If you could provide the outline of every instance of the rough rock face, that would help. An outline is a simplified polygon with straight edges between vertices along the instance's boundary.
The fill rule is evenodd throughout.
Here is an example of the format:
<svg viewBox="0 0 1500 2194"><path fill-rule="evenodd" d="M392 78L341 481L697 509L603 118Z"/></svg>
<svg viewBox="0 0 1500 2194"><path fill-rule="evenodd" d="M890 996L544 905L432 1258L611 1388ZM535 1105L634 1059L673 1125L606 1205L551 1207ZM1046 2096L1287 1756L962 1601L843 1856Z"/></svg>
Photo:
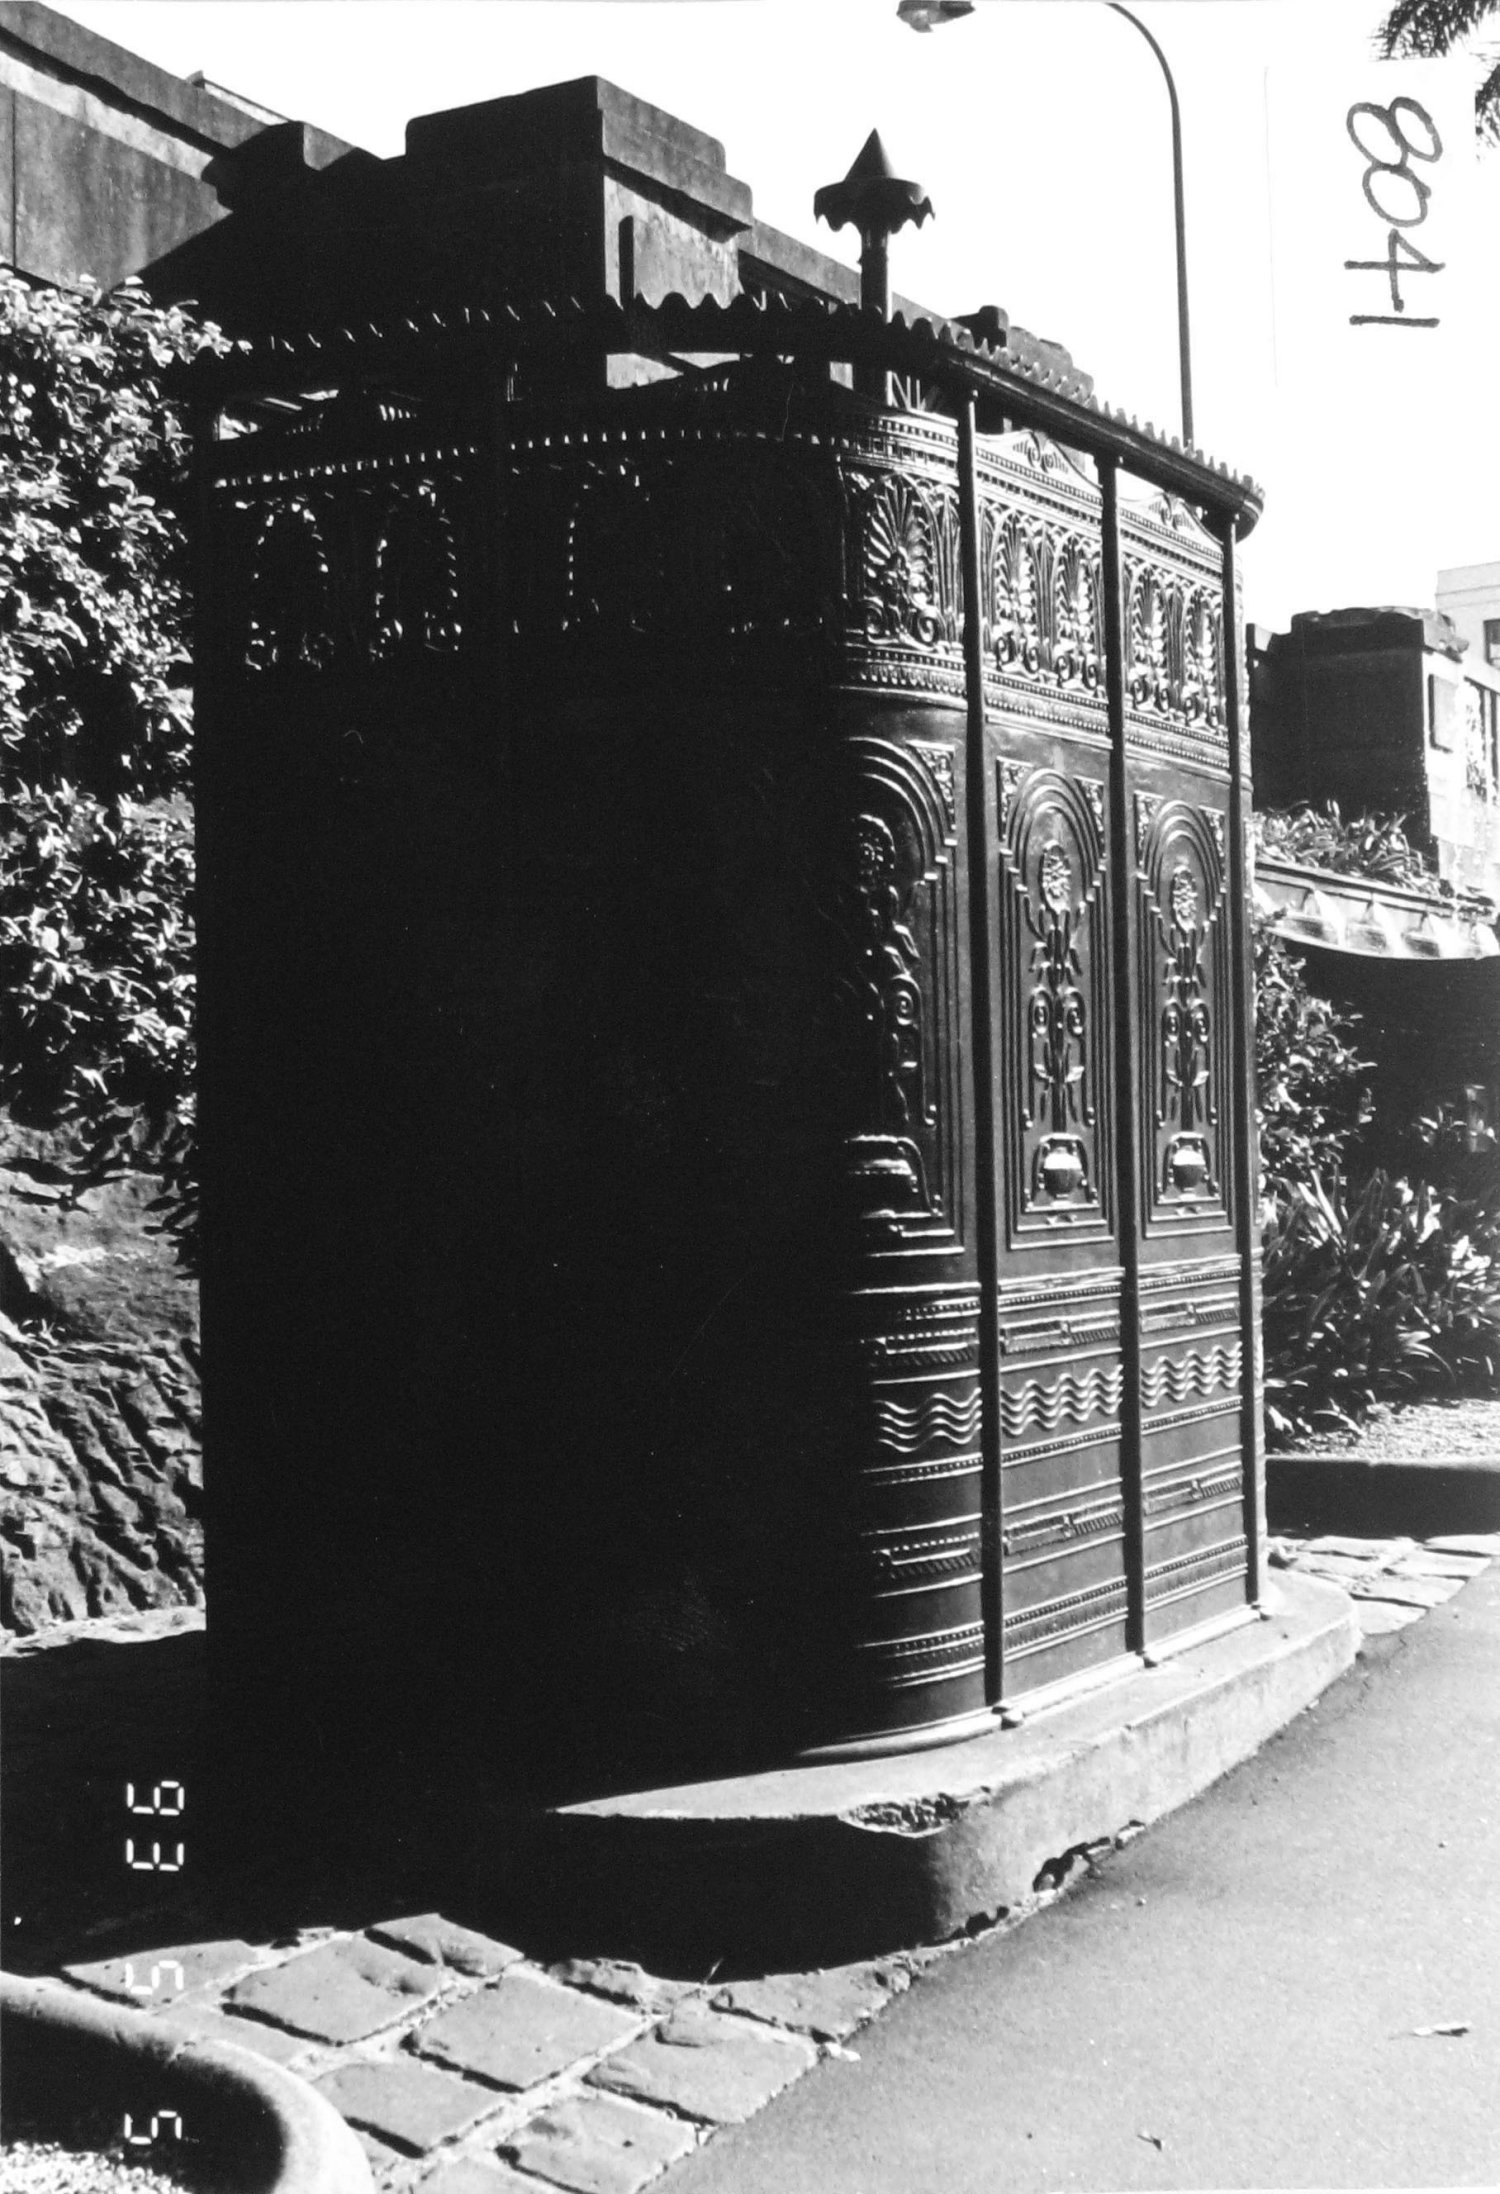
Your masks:
<svg viewBox="0 0 1500 2194"><path fill-rule="evenodd" d="M158 1184L148 1175L131 1175L70 1199L55 1140L0 1120L0 1627L26 1634L59 1622L123 1610L202 1601L201 1467L195 1288L154 1226L149 1206Z"/></svg>

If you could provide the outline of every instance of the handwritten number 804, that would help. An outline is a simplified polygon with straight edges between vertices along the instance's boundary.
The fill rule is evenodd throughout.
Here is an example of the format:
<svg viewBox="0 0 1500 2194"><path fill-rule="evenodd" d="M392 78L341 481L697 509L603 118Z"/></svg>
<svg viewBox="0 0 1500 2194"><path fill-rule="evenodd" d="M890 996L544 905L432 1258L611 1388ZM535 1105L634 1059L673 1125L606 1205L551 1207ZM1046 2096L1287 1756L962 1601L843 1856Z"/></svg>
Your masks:
<svg viewBox="0 0 1500 2194"><path fill-rule="evenodd" d="M1377 218L1388 224L1387 250L1382 259L1344 261L1347 270L1383 272L1389 280L1391 314L1351 314L1351 324L1399 324L1428 327L1438 325L1436 318L1408 318L1400 284L1404 274L1441 272L1444 265L1426 255L1401 231L1419 226L1427 217L1433 186L1413 170L1410 162L1434 163L1443 155L1442 139L1428 111L1414 99L1403 94L1386 106L1362 101L1349 108L1345 125L1350 139L1367 160L1361 183L1364 197ZM1405 210L1397 210L1386 202L1394 189L1403 197Z"/></svg>

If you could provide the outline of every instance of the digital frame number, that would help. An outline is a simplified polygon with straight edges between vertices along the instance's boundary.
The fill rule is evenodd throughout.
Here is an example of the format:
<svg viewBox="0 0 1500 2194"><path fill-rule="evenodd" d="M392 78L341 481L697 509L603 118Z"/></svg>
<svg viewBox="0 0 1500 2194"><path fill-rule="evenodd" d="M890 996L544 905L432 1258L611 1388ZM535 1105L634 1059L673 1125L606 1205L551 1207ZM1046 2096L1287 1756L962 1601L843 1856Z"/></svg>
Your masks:
<svg viewBox="0 0 1500 2194"><path fill-rule="evenodd" d="M136 1816L176 1818L184 1812L186 1796L184 1785L174 1780L167 1780L153 1785L150 1803L138 1803L135 1783L126 1782L125 1799L127 1811ZM175 1842L175 1857L171 1843L164 1848L160 1840L151 1842L149 1856L145 1855L144 1840L131 1835L125 1839L125 1863L132 1871L175 1872L181 1870L185 1860L185 1844L181 1841Z"/></svg>
<svg viewBox="0 0 1500 2194"><path fill-rule="evenodd" d="M135 2131L134 2114L126 2111L123 2119L122 2138L126 2144L136 2147L150 2146L169 2136L180 2141L183 2136L183 2119L176 2110L163 2110L150 2114L149 2130L142 2132Z"/></svg>

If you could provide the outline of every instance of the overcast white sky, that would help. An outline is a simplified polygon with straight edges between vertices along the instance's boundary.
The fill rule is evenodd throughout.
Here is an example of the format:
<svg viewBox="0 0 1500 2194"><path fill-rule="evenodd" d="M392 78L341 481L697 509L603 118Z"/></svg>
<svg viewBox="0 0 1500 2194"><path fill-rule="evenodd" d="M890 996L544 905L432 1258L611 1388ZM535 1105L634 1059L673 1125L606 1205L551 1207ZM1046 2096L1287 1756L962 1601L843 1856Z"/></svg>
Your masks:
<svg viewBox="0 0 1500 2194"><path fill-rule="evenodd" d="M1159 69L1140 34L1096 0L980 0L975 17L920 38L898 23L892 0L65 0L60 11L179 74L193 71L385 155L399 153L408 117L596 72L720 137L760 216L847 259L858 247L814 226L812 192L844 172L871 126L878 126L900 171L928 187L938 218L893 244L894 285L947 313L996 301L1018 322L1063 341L1106 398L1175 431L1179 422L1168 109ZM1494 423L1500 308L1500 152L1474 154L1466 114L1476 65L1460 59L1423 73L1372 64L1382 0L1140 0L1176 74L1183 108L1197 441L1264 484L1268 514L1245 552L1248 615L1278 625L1296 609L1431 598L1437 566L1500 559L1500 438ZM1350 326L1351 313L1391 311L1388 274L1345 271L1345 259L1386 259L1391 228L1368 204L1345 117L1356 100L1386 105L1397 95L1420 97L1440 130L1442 154L1405 165L1432 193L1426 203L1401 177L1373 176L1372 191L1410 246L1443 269L1401 275L1406 318L1437 318L1437 328ZM1372 152L1397 156L1377 118L1356 122ZM1430 144L1421 123L1402 109L1408 137Z"/></svg>

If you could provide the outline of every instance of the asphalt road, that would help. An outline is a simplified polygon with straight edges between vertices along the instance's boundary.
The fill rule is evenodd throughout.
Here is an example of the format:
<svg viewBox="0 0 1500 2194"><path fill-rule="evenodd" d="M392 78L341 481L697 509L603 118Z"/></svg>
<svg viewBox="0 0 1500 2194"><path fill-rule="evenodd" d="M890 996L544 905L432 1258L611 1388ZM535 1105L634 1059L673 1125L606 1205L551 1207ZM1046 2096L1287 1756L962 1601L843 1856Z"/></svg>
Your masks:
<svg viewBox="0 0 1500 2194"><path fill-rule="evenodd" d="M1159 2188L1430 2188L1500 2183L1500 1564L1408 1630L1373 1641L1354 1669L1256 1757L1109 1860L1094 1879L1026 1924L942 1962L854 2042L859 2062L828 2061L766 2112L673 2169L672 2194L1022 2194L1029 2190ZM1415 2030L1464 2025L1456 2036Z"/></svg>

